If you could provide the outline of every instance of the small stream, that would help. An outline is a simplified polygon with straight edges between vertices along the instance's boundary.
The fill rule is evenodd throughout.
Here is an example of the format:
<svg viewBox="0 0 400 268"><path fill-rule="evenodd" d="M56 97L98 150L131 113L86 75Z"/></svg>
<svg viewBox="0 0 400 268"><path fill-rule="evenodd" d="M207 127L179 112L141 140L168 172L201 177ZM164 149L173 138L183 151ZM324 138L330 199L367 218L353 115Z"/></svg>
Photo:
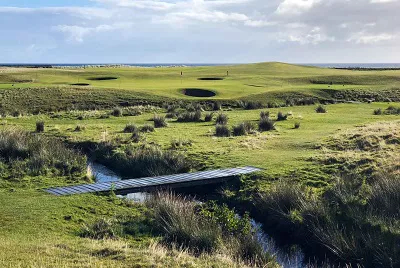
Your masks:
<svg viewBox="0 0 400 268"><path fill-rule="evenodd" d="M271 237L264 232L261 224L253 220L252 221L252 225L256 232L257 237L259 241L262 245L265 251L276 257L277 262L284 268L302 268L306 267L305 262L305 257L303 252L299 247L295 247L290 250L285 250L277 245L272 237ZM95 177L97 182L101 183L104 182L113 182L122 180L122 178L114 172L109 169L105 166L98 163L92 162L88 162L88 173ZM143 202L152 195L151 193L143 192L135 193L128 194L124 196L118 194L118 197L122 198L126 198L133 201L138 202Z"/></svg>

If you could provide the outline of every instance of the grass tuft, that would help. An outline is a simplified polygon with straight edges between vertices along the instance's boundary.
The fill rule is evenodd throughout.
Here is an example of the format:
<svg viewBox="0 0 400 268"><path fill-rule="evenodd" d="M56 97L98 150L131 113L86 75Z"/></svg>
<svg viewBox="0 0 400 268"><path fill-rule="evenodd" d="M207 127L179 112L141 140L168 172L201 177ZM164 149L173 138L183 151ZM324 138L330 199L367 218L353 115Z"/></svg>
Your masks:
<svg viewBox="0 0 400 268"><path fill-rule="evenodd" d="M221 125L226 125L228 122L228 116L226 114L220 113L219 113L216 118L216 124Z"/></svg>
<svg viewBox="0 0 400 268"><path fill-rule="evenodd" d="M225 125L217 124L215 128L215 136L220 137L228 137L232 134L231 133L227 125Z"/></svg>
<svg viewBox="0 0 400 268"><path fill-rule="evenodd" d="M157 128L163 128L168 126L167 122L165 117L157 115L156 114L153 118L154 123L154 127Z"/></svg>

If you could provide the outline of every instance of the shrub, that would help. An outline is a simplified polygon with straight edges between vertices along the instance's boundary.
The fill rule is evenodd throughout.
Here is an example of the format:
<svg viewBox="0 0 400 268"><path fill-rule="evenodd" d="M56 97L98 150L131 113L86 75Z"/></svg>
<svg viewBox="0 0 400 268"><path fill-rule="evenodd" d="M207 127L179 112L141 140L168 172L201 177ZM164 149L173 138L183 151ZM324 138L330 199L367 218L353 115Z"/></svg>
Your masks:
<svg viewBox="0 0 400 268"><path fill-rule="evenodd" d="M165 117L156 115L153 117L154 125L155 128L160 128L167 127L168 125Z"/></svg>
<svg viewBox="0 0 400 268"><path fill-rule="evenodd" d="M267 267L269 262L273 262L271 256L263 250L262 246L258 241L251 226L250 219L247 215L241 218L237 216L236 212L230 209L226 206L219 206L214 203L208 203L204 205L198 205L197 203L182 197L169 193L158 193L146 201L146 205L152 212L151 217L156 230L158 230L163 236L164 241L177 244L178 246L187 248L192 252L199 254L206 252L209 253L223 250L235 258L258 267Z"/></svg>
<svg viewBox="0 0 400 268"><path fill-rule="evenodd" d="M238 125L233 127L232 131L234 136L243 136L248 134L254 131L254 126L249 122L243 122Z"/></svg>
<svg viewBox="0 0 400 268"><path fill-rule="evenodd" d="M400 115L400 107L390 106L385 110L385 114L396 115Z"/></svg>
<svg viewBox="0 0 400 268"><path fill-rule="evenodd" d="M270 112L268 111L261 111L260 114L260 118L269 118L270 114Z"/></svg>
<svg viewBox="0 0 400 268"><path fill-rule="evenodd" d="M316 108L316 112L319 113L327 113L327 109L322 105L320 105Z"/></svg>
<svg viewBox="0 0 400 268"><path fill-rule="evenodd" d="M259 127L259 131L268 131L275 130L275 123L269 118L261 118L258 125Z"/></svg>
<svg viewBox="0 0 400 268"><path fill-rule="evenodd" d="M226 125L228 121L228 116L226 114L220 113L219 113L216 118L216 124L221 125Z"/></svg>
<svg viewBox="0 0 400 268"><path fill-rule="evenodd" d="M295 122L294 127L294 129L299 129L301 124L300 122Z"/></svg>
<svg viewBox="0 0 400 268"><path fill-rule="evenodd" d="M214 102L213 105L212 109L215 111L218 111L222 109L222 106L220 102Z"/></svg>
<svg viewBox="0 0 400 268"><path fill-rule="evenodd" d="M213 120L214 114L215 113L207 113L205 116L205 122L211 122Z"/></svg>
<svg viewBox="0 0 400 268"><path fill-rule="evenodd" d="M117 117L121 117L123 114L123 110L121 108L117 107L116 109L115 107L111 113L113 116Z"/></svg>
<svg viewBox="0 0 400 268"><path fill-rule="evenodd" d="M138 127L136 125L132 124L127 124L124 129L123 132L126 133L134 133L138 131Z"/></svg>
<svg viewBox="0 0 400 268"><path fill-rule="evenodd" d="M242 107L247 110L251 110L258 109L262 108L263 106L261 102L248 101L246 102L242 102Z"/></svg>
<svg viewBox="0 0 400 268"><path fill-rule="evenodd" d="M146 133L154 132L155 130L153 126L149 125L145 125L141 127L140 130L141 132Z"/></svg>
<svg viewBox="0 0 400 268"><path fill-rule="evenodd" d="M198 110L194 112L186 112L179 115L177 121L180 122L197 122L201 121L202 113L200 110Z"/></svg>
<svg viewBox="0 0 400 268"><path fill-rule="evenodd" d="M373 114L376 115L382 115L383 113L381 108L374 110Z"/></svg>
<svg viewBox="0 0 400 268"><path fill-rule="evenodd" d="M36 122L36 132L39 133L44 132L45 128L45 123L43 121L40 121Z"/></svg>
<svg viewBox="0 0 400 268"><path fill-rule="evenodd" d="M287 120L288 116L287 113L285 116L282 112L278 112L277 117L277 121L282 121Z"/></svg>
<svg viewBox="0 0 400 268"><path fill-rule="evenodd" d="M217 124L216 127L215 135L218 137L228 137L230 136L230 132L229 128L225 125Z"/></svg>
<svg viewBox="0 0 400 268"><path fill-rule="evenodd" d="M16 176L21 176L25 174L34 176L42 174L51 174L65 176L82 175L86 169L86 157L66 147L61 141L41 135L36 135L16 129L4 129L0 131L0 159L11 167L19 166Z"/></svg>

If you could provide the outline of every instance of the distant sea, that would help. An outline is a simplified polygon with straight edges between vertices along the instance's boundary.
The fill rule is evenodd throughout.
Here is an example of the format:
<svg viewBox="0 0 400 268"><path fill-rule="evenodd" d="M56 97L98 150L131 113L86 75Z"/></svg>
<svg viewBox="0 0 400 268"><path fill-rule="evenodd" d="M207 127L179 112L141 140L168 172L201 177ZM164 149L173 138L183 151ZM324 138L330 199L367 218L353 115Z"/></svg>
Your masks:
<svg viewBox="0 0 400 268"><path fill-rule="evenodd" d="M299 65L313 66L327 68L374 68L378 69L383 68L387 69L396 68L400 68L400 63L315 63L309 64L305 63L307 64L301 64Z"/></svg>
<svg viewBox="0 0 400 268"><path fill-rule="evenodd" d="M37 64L33 63L26 63L20 64L16 63L6 64L0 63L0 68L5 66L10 67L72 67L95 66L114 66L122 65L136 67L160 67L183 66L195 67L206 66L213 66L234 65L231 63L220 63L216 64L204 63L199 63L195 64L191 63L139 63L119 64L97 63L98 64L88 63L72 63L67 64L59 63L53 63L45 64L41 63ZM298 65L313 66L327 68L385 68L387 69L392 68L400 68L400 63L303 63Z"/></svg>

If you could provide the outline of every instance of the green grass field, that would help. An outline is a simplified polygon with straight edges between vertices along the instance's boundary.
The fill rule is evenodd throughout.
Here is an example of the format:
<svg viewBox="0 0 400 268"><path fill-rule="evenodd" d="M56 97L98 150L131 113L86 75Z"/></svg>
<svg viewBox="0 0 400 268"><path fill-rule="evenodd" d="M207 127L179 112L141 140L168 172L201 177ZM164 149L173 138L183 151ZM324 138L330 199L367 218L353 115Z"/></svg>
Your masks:
<svg viewBox="0 0 400 268"><path fill-rule="evenodd" d="M264 102L273 102L284 103L287 98L313 97L321 99L363 100L370 99L384 100L388 99L399 100L400 71L358 71L327 69L299 66L280 63L262 63L258 64L210 67L141 68L99 68L77 69L0 69L0 93L2 97L2 111L11 112L17 108L27 112L38 110L63 109L70 108L74 105L77 107L86 101L86 107L111 107L126 102L131 102L140 100L161 102L167 98L171 100L203 100L211 98L190 97L183 94L183 90L189 88L196 88L210 90L217 94L211 99L228 100L249 99ZM223 78L218 81L205 81L198 78ZM117 79L109 80L92 80L106 77L112 77ZM82 83L89 86L73 86ZM49 95L53 101L54 106L48 99Z"/></svg>
<svg viewBox="0 0 400 268"><path fill-rule="evenodd" d="M190 141L191 145L181 147L177 149L194 162L193 170L198 170L251 165L265 169L258 183L262 189L267 189L271 182L280 178L292 178L304 185L320 190L331 184L337 166L324 164L320 161L333 151L326 149L338 136L380 123L400 125L399 115L374 115L375 109L385 110L390 105L400 107L400 71L357 71L324 69L277 63L264 63L247 65L208 67L142 68L35 69L0 69L0 110L4 116L0 119L0 129L15 127L34 132L36 122L45 121L44 135L66 139L71 143L114 141L122 149L128 146L137 146L123 130L128 123L140 126L152 124L154 113L165 115L165 108L151 106L138 116L110 117L111 108L138 104L160 105L167 103L214 100L233 102L241 100L251 100L263 103L274 102L285 104L287 100L310 97L322 100L338 100L343 103L326 105L327 113L316 113L316 105L247 110L224 104L222 112L227 115L229 128L247 120L257 125L261 111L269 111L275 120L278 112L289 113L288 120L276 122L276 131L260 132L238 137L215 137L215 122L179 122L175 119L168 119L168 127L144 134L139 144L157 144L167 151L174 140ZM103 217L132 217L142 221L146 217L145 208L139 204L129 204L107 196L89 195L56 198L42 191L44 187L63 185L76 181L83 182L82 177L74 181L69 178L45 176L27 177L12 180L0 179L0 266L5 267L74 267L216 267L241 265L222 255L195 257L185 251L169 249L156 244L157 239L150 234L138 232L136 237L117 240L96 241L77 236L83 225ZM182 91L188 88L211 90L216 93L216 97L206 98L185 96ZM116 77L112 80L92 80L103 77ZM200 78L223 78L223 80L197 80ZM381 159L373 159L370 166L376 165ZM78 83L87 83L89 86L74 86ZM392 151L398 150L398 144L394 143ZM398 135L399 128L394 128L394 136ZM301 123L297 130L294 123ZM74 131L78 125L82 131ZM364 101L376 99L370 103Z"/></svg>

